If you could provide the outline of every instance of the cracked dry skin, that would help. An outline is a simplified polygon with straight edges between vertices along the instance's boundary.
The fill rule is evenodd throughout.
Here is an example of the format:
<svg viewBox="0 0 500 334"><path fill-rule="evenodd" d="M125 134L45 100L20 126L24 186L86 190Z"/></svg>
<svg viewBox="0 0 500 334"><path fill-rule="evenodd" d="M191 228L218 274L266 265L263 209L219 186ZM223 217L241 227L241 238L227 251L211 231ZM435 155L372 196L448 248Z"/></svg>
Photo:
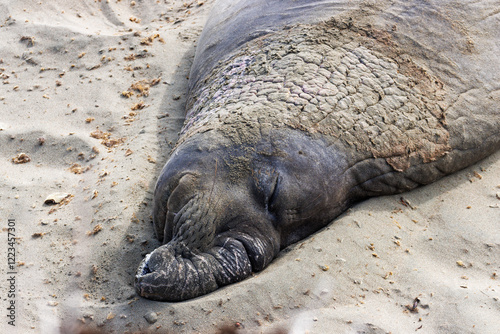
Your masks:
<svg viewBox="0 0 500 334"><path fill-rule="evenodd" d="M440 80L413 63L385 33L368 28L347 27L332 21L313 25L297 25L254 39L234 51L222 61L202 80L198 80L191 89L186 122L178 142L158 181L155 193L154 225L157 236L165 243L144 259L136 274L136 290L144 297L158 300L179 301L203 295L225 285L240 281L268 265L281 249L324 227L353 203L369 196L398 193L432 182L480 159L497 149L500 141L497 129L492 131L489 141L469 147L450 133L460 133L447 124L447 88ZM498 115L492 115L492 127L498 129Z"/></svg>
<svg viewBox="0 0 500 334"><path fill-rule="evenodd" d="M336 29L335 22L313 26L299 26L250 42L204 81L198 83L187 116L188 121L183 130L180 143L196 133L217 129L236 143L259 141L261 131L286 127L300 130L313 135L318 134L332 145L341 145L355 148L357 153L366 157L384 158L395 170L404 171L414 164L433 161L447 153L450 149L443 110L440 106L444 94L441 83L410 62L402 66L384 54L366 48L367 41L356 32ZM387 49L387 45L381 45L379 50Z"/></svg>

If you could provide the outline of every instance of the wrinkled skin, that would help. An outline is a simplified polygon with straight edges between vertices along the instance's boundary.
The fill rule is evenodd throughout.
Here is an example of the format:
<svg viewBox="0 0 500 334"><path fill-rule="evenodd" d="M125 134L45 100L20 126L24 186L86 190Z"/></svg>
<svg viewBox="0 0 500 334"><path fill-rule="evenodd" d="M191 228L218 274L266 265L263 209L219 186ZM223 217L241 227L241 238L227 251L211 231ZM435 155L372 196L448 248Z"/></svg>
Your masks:
<svg viewBox="0 0 500 334"><path fill-rule="evenodd" d="M329 154L327 159L323 158L327 149L321 141L309 139L305 136L292 141L265 142L249 149L242 147L225 147L207 143L219 142L223 139L206 134L211 140L193 140L178 148L182 155L173 155L165 167L156 189L154 220L157 235L165 244L146 257L139 270L136 286L142 296L154 299L177 301L195 297L212 291L221 286L239 281L247 277L254 271L259 271L269 264L281 248L299 240L325 225L331 216L338 215L347 204L330 208L326 205L331 199L340 202L345 201L346 188L340 176L344 158L335 154ZM238 175L241 171L232 171L231 163L240 157L248 158L248 164L242 163L243 176ZM317 196L318 179L326 191L323 196ZM227 177L234 172L234 178ZM304 175L303 170L311 171Z"/></svg>
<svg viewBox="0 0 500 334"><path fill-rule="evenodd" d="M498 40L497 25L490 23L489 8L474 11L466 7L475 3L449 7L441 2L435 4L380 1L380 6L361 7L357 1L301 0L286 2L222 0L214 8L221 8L208 23L200 41L190 78L187 120L179 140L156 185L153 217L156 235L164 244L143 259L137 272L135 286L141 296L160 301L180 301L204 295L222 286L237 282L266 267L281 249L321 229L355 202L371 196L399 193L427 184L476 162L500 148L500 66L498 58L500 42L475 36L474 53L462 47L462 31L456 30L456 21L466 17L483 31L493 31ZM313 23L336 16L339 22L307 26L282 27L299 23ZM448 19L435 14L441 5L457 18ZM259 17L263 7L270 13L264 20ZM421 26L420 15L427 23Z"/></svg>

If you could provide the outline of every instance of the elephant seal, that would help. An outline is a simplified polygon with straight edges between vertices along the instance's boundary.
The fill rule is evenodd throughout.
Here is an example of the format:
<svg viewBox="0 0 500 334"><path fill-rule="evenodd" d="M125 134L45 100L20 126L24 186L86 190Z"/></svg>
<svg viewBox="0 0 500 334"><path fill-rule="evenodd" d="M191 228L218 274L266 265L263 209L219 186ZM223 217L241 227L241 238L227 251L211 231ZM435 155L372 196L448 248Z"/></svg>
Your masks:
<svg viewBox="0 0 500 334"><path fill-rule="evenodd" d="M215 3L213 12L201 36L191 72L186 121L178 141L157 182L154 201L154 228L163 245L145 257L137 270L135 288L142 297L164 301L181 301L206 294L222 286L237 282L266 267L281 249L324 227L354 203L371 196L399 193L429 183L474 163L499 149L500 145L500 26L495 2L455 1L349 1L305 0L287 1L249 0L245 1L223 0Z"/></svg>

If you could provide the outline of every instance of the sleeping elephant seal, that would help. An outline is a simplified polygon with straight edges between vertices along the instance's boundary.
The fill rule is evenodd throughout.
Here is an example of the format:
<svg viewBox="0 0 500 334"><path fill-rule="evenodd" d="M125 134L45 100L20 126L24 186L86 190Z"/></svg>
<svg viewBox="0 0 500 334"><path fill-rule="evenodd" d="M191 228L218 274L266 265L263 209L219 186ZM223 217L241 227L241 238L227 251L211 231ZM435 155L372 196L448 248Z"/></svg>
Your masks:
<svg viewBox="0 0 500 334"><path fill-rule="evenodd" d="M500 26L495 2L455 1L436 1L258 0L224 0L217 2L201 37L191 72L186 121L179 139L156 185L154 204L154 225L157 236L164 244L145 257L137 272L135 286L141 296L155 300L178 301L196 297L241 280L266 267L281 249L324 227L355 202L371 196L399 193L436 180L476 162L500 148Z"/></svg>

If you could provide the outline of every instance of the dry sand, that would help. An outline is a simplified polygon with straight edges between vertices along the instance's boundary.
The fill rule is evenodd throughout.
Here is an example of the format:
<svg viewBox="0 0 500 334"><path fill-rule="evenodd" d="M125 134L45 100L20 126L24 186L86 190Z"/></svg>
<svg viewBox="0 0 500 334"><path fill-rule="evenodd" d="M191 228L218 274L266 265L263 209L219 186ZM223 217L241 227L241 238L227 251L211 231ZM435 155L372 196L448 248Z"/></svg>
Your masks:
<svg viewBox="0 0 500 334"><path fill-rule="evenodd" d="M296 333L499 333L500 325L500 152L480 163L432 185L398 196L376 198L359 204L322 231L283 251L267 269L246 280L197 299L179 303L161 303L138 298L133 288L135 270L143 255L158 247L151 222L151 202L155 181L183 122L183 105L186 97L187 79L197 40L213 1L130 1L4 0L0 5L0 148L1 185L0 190L0 254L1 333L76 333L75 323L111 333L213 333L222 325L250 333L272 333L282 329ZM7 262L9 217L16 237L15 275ZM48 195L59 192L72 194L58 205L43 204ZM8 325L9 304L15 300L15 327ZM9 277L14 276L15 298L9 297ZM17 164L12 159L25 159L24 152L31 161Z"/></svg>

